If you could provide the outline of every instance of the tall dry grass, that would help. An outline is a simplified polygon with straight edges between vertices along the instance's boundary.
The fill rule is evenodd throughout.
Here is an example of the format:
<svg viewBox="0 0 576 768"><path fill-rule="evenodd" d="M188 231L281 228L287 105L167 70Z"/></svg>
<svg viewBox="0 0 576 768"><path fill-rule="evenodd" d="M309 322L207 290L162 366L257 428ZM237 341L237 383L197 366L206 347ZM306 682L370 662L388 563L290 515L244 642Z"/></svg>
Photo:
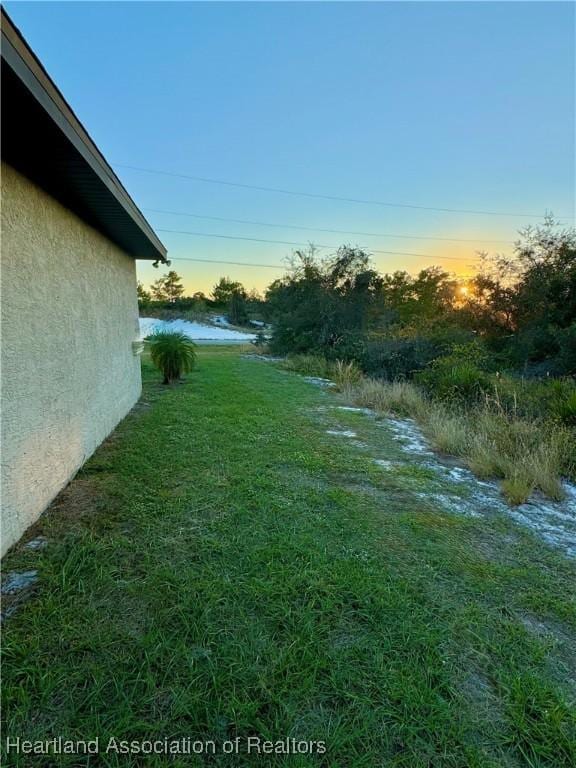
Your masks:
<svg viewBox="0 0 576 768"><path fill-rule="evenodd" d="M421 420L431 404L423 393L413 384L399 381L390 383L363 377L359 382L342 388L343 395L357 406L372 408L379 414L387 415L388 414L406 416Z"/></svg>
<svg viewBox="0 0 576 768"><path fill-rule="evenodd" d="M359 383L362 378L362 371L352 362L346 362L339 360L332 364L330 373L332 378L340 390L346 389Z"/></svg>
<svg viewBox="0 0 576 768"><path fill-rule="evenodd" d="M339 389L343 389L352 386L359 382L362 377L362 371L352 362L345 362L340 360L332 362L321 356L310 354L291 354L280 364L284 369L307 375L329 378L335 382Z"/></svg>
<svg viewBox="0 0 576 768"><path fill-rule="evenodd" d="M510 503L517 504L525 502L534 490L539 490L548 497L557 500L563 498L562 477L572 475L576 468L573 461L576 451L574 434L567 428L555 423L544 423L508 414L490 402L467 409L449 405L430 399L415 384L408 382L384 382L364 378L341 388L344 396L351 404L372 408L377 414L410 417L417 421L435 449L461 457L476 475L483 478L497 478L501 480L502 491Z"/></svg>

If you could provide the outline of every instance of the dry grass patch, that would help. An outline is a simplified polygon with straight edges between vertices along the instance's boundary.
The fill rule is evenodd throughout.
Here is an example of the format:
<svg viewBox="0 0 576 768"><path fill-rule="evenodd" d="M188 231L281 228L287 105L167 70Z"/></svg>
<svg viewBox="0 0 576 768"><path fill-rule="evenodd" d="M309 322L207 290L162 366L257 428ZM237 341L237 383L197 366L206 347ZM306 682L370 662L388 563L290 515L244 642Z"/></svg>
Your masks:
<svg viewBox="0 0 576 768"><path fill-rule="evenodd" d="M502 477L502 490L510 503L517 504L524 502L536 488L553 500L561 500L564 495L561 479L563 474L568 472L568 459L573 449L573 439L568 429L558 425L544 425L538 422L528 421L493 413L486 408L475 411L466 417L471 423L470 430L472 438L469 460L470 468L480 477Z"/></svg>
<svg viewBox="0 0 576 768"><path fill-rule="evenodd" d="M362 377L362 374L359 368L352 362L345 362L341 360L337 360L331 368L331 377L334 381L339 389L342 390L354 385L360 381Z"/></svg>
<svg viewBox="0 0 576 768"><path fill-rule="evenodd" d="M575 440L570 430L558 424L531 420L504 411L497 400L487 402L483 405L470 407L431 400L415 383L403 381L387 382L364 377L354 364L341 361L332 363L316 355L292 355L282 365L285 369L333 379L346 400L355 406L373 409L378 415L408 417L417 421L431 444L439 451L463 458L474 474L484 479L497 478L502 481L502 491L510 504L520 504L526 501L534 490L538 490L553 500L561 500L564 495L561 478L574 472Z"/></svg>
<svg viewBox="0 0 576 768"><path fill-rule="evenodd" d="M286 370L295 372L306 375L328 378L331 373L330 363L324 358L320 356L309 354L295 354L289 356L280 363L280 367Z"/></svg>
<svg viewBox="0 0 576 768"><path fill-rule="evenodd" d="M556 424L545 424L507 414L490 404L467 410L431 400L415 385L409 382L384 382L363 378L356 382L347 382L341 388L344 397L356 406L367 407L382 415L394 415L413 418L420 424L423 432L437 450L463 458L474 473L481 478L498 478L502 480L502 491L511 504L523 504L534 490L539 490L553 500L563 499L562 477L570 473L570 456L574 456L574 438L569 429Z"/></svg>
<svg viewBox="0 0 576 768"><path fill-rule="evenodd" d="M380 382L373 379L363 378L357 383L343 388L344 395L356 405L371 408L379 414L409 416L419 420L423 418L430 406L428 399L415 385L407 382Z"/></svg>
<svg viewBox="0 0 576 768"><path fill-rule="evenodd" d="M424 433L437 449L445 453L457 456L467 456L470 449L471 434L469 426L465 420L458 414L449 413L444 406L431 403L425 419L422 425Z"/></svg>

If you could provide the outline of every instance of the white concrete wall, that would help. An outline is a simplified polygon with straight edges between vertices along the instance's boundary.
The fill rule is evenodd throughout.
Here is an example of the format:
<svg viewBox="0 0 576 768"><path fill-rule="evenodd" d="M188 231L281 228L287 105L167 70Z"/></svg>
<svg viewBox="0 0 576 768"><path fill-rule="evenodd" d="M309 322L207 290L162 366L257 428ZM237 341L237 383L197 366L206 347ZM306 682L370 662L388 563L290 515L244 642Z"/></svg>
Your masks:
<svg viewBox="0 0 576 768"><path fill-rule="evenodd" d="M132 342L139 337L135 263L132 258L9 166L2 164L1 361L2 475L1 479L2 527L1 555L16 542L138 399L141 390L140 359L133 355Z"/></svg>

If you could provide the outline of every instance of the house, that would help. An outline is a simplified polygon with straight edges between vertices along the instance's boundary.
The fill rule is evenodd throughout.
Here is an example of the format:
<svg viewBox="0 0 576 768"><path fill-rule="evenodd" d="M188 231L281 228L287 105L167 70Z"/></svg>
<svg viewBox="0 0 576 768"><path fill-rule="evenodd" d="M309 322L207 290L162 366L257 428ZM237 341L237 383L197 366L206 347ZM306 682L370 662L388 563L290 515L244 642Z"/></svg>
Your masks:
<svg viewBox="0 0 576 768"><path fill-rule="evenodd" d="M2 10L2 231L1 302L2 532L1 555L18 540L137 401L141 391L135 259L166 261L166 250L39 61L6 14Z"/></svg>

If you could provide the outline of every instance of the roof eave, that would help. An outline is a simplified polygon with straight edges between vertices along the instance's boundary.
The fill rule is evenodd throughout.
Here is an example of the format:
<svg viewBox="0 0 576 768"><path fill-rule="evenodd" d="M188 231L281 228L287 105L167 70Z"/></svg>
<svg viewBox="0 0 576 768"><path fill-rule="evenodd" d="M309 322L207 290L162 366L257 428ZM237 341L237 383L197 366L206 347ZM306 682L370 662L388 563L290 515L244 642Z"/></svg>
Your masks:
<svg viewBox="0 0 576 768"><path fill-rule="evenodd" d="M139 247L137 242L130 248L130 235L124 234L124 241L129 243L128 247L123 246L132 256L166 263L167 250L155 233L91 138L16 27L2 8L2 64L8 66L21 83L35 103L57 129L63 140L70 145L71 153L81 166L85 175L89 172L95 177L91 181L91 187L101 189L101 197L106 199L107 208L101 212L101 219L110 214L114 200L119 209L113 211L114 218L127 217L121 223L124 233L132 231L134 240L146 247ZM6 107L3 111L5 121L15 118ZM43 147L47 154L50 147ZM113 222L110 227L121 225Z"/></svg>

